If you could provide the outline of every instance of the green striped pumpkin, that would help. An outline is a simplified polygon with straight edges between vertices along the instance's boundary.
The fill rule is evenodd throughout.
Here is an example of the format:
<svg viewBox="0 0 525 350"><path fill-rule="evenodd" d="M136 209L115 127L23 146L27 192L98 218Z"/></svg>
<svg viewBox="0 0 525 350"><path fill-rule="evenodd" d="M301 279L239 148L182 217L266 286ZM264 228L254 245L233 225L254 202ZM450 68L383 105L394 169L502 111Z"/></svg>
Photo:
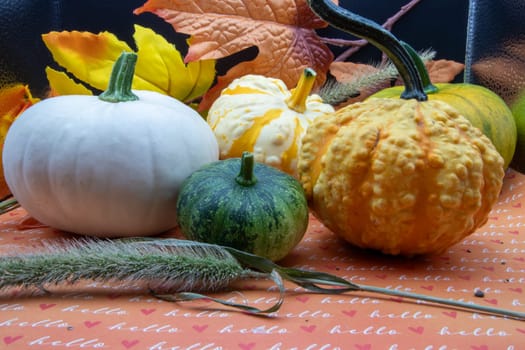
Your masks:
<svg viewBox="0 0 525 350"><path fill-rule="evenodd" d="M491 140L498 151L504 159L504 165L506 169L509 166L516 148L517 136L516 125L511 111L504 101L494 92L484 87L478 85L462 83L462 84L443 83L439 84L432 84L438 89L434 92L427 92L428 100L439 100L447 103L453 107L479 129ZM404 89L404 86L398 86L382 90L370 97L389 98L399 98Z"/></svg>
<svg viewBox="0 0 525 350"><path fill-rule="evenodd" d="M299 243L307 229L309 210L302 185L293 177L271 166L256 162L252 153L244 152L241 158L232 158L208 164L195 172L184 181L177 202L177 213L179 226L182 233L188 239L231 247L268 258L275 261L284 257Z"/></svg>

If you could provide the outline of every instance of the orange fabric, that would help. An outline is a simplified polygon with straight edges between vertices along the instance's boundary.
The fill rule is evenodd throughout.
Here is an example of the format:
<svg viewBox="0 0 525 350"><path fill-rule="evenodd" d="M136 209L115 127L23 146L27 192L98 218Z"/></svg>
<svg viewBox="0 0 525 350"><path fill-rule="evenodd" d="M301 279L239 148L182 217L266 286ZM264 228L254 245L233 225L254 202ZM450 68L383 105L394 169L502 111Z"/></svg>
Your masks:
<svg viewBox="0 0 525 350"><path fill-rule="evenodd" d="M247 350L270 349L308 349L313 350L358 349L524 349L525 322L419 303L413 301L360 293L350 293L342 295L320 295L302 291L290 284L281 310L269 317L255 317L205 301L173 303L158 300L140 291L118 289L110 285L87 285L80 289L66 289L58 295L28 298L19 293L9 292L0 300L0 349L55 349L70 348L99 349L193 349L234 349ZM306 237L281 264L334 273L357 283L411 291L525 312L525 175L510 170L507 174L501 196L486 225L441 256L412 259L393 258L353 248L336 237L312 217ZM0 253L4 254L16 248L30 248L41 241L69 236L29 220L22 208L0 217ZM264 308L273 304L279 295L266 280L241 282L242 292L228 292L214 295ZM484 291L484 297L473 296L476 289Z"/></svg>

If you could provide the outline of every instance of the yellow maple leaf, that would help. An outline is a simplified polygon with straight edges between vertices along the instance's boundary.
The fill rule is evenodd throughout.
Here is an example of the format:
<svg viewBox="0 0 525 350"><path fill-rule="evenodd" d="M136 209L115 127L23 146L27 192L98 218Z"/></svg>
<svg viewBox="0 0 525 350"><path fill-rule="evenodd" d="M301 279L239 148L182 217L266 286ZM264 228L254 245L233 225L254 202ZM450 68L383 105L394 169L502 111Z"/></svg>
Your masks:
<svg viewBox="0 0 525 350"><path fill-rule="evenodd" d="M166 94L185 102L189 102L205 93L211 86L215 78L215 60L202 60L185 64L182 56L175 46L149 28L135 25L134 39L136 44L138 57L133 84L133 89L154 91ZM133 51L128 44L120 40L113 34L109 32L94 33L74 31L49 32L41 37L52 54L55 61L69 73L90 87L103 91L107 86L113 64L123 51ZM59 94L79 93L82 89L70 78L48 69L47 73L52 93Z"/></svg>
<svg viewBox="0 0 525 350"><path fill-rule="evenodd" d="M50 87L49 97L54 96L72 94L88 95L92 95L92 91L83 85L74 81L65 73L54 69L50 67L46 67L46 74Z"/></svg>

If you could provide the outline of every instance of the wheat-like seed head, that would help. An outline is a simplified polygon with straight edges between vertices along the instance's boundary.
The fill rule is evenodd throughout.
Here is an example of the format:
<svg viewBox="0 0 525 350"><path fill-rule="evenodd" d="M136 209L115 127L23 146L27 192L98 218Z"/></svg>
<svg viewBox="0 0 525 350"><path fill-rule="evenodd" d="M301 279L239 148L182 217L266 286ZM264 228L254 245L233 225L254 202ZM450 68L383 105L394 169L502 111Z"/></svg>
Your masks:
<svg viewBox="0 0 525 350"><path fill-rule="evenodd" d="M72 240L46 241L39 250L31 252L16 252L8 256L0 256L0 289L12 287L44 287L49 285L72 284L81 280L116 283L146 282L152 290L175 291L213 291L226 288L234 281L243 277L245 270L232 255L220 246L176 239L156 240L114 240L81 238Z"/></svg>
<svg viewBox="0 0 525 350"><path fill-rule="evenodd" d="M322 102L336 106L344 102L353 97L357 97L364 91L373 91L386 82L390 81L398 77L398 72L395 66L389 61L388 62L379 64L371 64L377 68L375 72L363 75L347 83L341 83L334 79L329 80L320 90L318 93L324 101ZM435 52L431 50L425 50L419 54L424 62L433 59L435 55Z"/></svg>

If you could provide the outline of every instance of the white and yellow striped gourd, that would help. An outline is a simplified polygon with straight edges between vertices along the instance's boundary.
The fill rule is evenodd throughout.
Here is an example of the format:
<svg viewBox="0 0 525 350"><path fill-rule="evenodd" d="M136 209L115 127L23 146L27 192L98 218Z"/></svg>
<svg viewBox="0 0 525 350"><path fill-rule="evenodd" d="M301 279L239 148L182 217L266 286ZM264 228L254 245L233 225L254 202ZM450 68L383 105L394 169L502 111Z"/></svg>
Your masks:
<svg viewBox="0 0 525 350"><path fill-rule="evenodd" d="M253 153L256 161L272 166L292 175L297 176L297 161L303 135L311 122L317 117L334 111L332 106L323 102L319 95L310 94L317 73L306 67L295 89L289 90L282 80L258 75L247 75L235 80L226 88L222 91L220 96L212 105L208 114L207 120L218 141L221 159L240 157L246 151Z"/></svg>

